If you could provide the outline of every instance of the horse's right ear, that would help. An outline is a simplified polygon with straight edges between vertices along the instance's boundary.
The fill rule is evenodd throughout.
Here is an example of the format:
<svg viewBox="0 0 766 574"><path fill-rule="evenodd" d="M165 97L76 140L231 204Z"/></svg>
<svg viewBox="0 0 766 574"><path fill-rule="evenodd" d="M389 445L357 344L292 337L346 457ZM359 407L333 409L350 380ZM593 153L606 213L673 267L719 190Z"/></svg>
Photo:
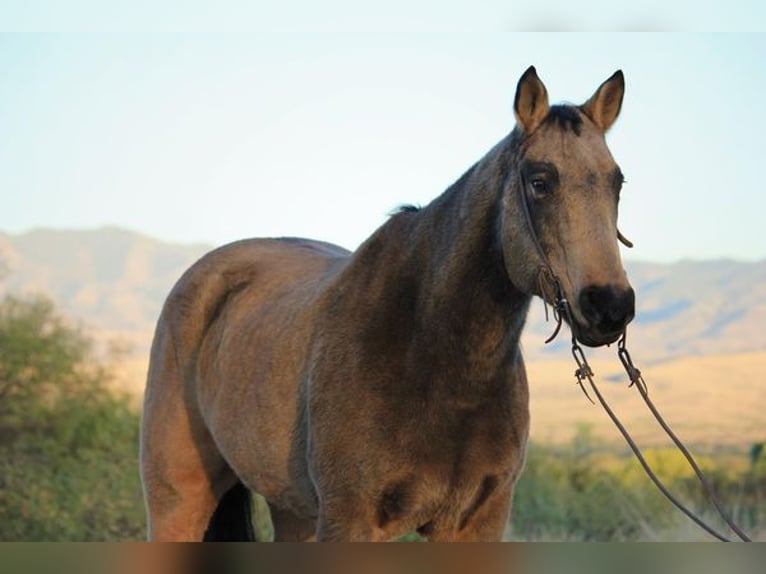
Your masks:
<svg viewBox="0 0 766 574"><path fill-rule="evenodd" d="M530 66L521 77L518 83L514 103L514 111L517 122L524 132L529 134L535 130L545 118L549 110L548 96L546 88L538 76L534 66Z"/></svg>
<svg viewBox="0 0 766 574"><path fill-rule="evenodd" d="M625 82L623 72L618 70L598 88L594 94L581 108L604 133L610 128L617 118L621 108L625 87Z"/></svg>

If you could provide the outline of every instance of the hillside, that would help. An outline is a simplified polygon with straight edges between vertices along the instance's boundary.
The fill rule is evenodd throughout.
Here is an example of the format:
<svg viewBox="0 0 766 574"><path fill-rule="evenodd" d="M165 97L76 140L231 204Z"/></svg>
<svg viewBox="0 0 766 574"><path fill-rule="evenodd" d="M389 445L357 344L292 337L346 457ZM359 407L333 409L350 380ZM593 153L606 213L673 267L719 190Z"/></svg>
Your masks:
<svg viewBox="0 0 766 574"><path fill-rule="evenodd" d="M81 231L41 229L18 235L0 234L0 260L5 268L5 276L0 282L0 292L23 293L42 293L52 297L65 313L81 322L101 338L114 338L129 343L138 356L147 353L152 331L163 302L169 290L187 266L208 250L210 246L169 244L119 228L105 227L100 229Z"/></svg>
<svg viewBox="0 0 766 574"><path fill-rule="evenodd" d="M51 295L68 314L81 320L90 328L140 341L149 338L165 296L182 272L211 246L164 243L126 230L109 227L87 231L37 230L18 235L0 234L0 257L7 269L0 290L8 292L42 292ZM766 331L760 327L766 323L766 261L745 263L725 261L685 261L670 265L626 261L626 268L637 293L637 317L630 330L632 347L654 361L681 357L748 352L766 350ZM537 299L533 304L524 339L525 355L532 360L566 356L568 345L565 335L545 348L541 343L552 330L552 325L544 322L542 304Z"/></svg>
<svg viewBox="0 0 766 574"><path fill-rule="evenodd" d="M630 330L630 344L634 359L643 370L671 421L685 421L679 431L694 441L712 440L721 444L740 444L766 438L766 393L762 392L766 362L766 299L766 261L747 263L728 261L686 261L670 265L627 261L626 266L638 298L637 317ZM52 296L64 312L82 322L102 342L115 340L130 351L118 364L123 382L138 397L142 392L152 332L163 301L175 281L191 263L212 247L203 245L183 245L166 243L122 229L106 228L87 231L38 230L19 235L0 234L0 260L6 269L0 284L0 292L41 292ZM542 302L534 301L522 343L533 387L533 436L556 442L566 440L575 432L578 422L588 422L600 436L616 436L604 414L589 404L574 385L567 331L547 347L542 343L554 326L544 321ZM658 436L638 413L643 412L634 391L613 384L624 381L613 348L588 351L600 380L609 385L608 391L629 422L636 422L638 434L653 441Z"/></svg>
<svg viewBox="0 0 766 574"><path fill-rule="evenodd" d="M655 264L628 260L624 264L637 295L637 315L629 329L631 346L653 361L692 356L748 352L766 350L766 331L760 327L766 323L766 261L747 263L726 260L714 261L684 261L674 264ZM568 347L563 337L546 349L541 348L542 342L552 330L552 325L545 326L542 303L533 303L528 323L525 350L530 358L547 358Z"/></svg>

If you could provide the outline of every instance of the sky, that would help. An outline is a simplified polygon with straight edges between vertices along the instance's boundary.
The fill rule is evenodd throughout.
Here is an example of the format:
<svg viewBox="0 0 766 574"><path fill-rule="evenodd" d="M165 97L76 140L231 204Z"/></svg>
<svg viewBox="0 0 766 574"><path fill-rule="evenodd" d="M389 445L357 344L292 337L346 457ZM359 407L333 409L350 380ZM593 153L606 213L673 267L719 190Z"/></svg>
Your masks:
<svg viewBox="0 0 766 574"><path fill-rule="evenodd" d="M167 241L216 245L254 236L306 236L355 248L401 203L428 204L514 127L512 104L517 81L528 65L535 65L552 102L582 103L618 68L626 75L626 93L620 118L607 136L608 145L627 178L621 201L620 228L637 246L625 257L656 261L723 258L755 260L766 258L766 237L761 233L766 206L763 171L766 127L766 35L739 33L521 33L505 31L421 33L417 32L334 33L306 31L248 33L117 32L0 34L0 231L17 233L40 227L78 229L117 225Z"/></svg>

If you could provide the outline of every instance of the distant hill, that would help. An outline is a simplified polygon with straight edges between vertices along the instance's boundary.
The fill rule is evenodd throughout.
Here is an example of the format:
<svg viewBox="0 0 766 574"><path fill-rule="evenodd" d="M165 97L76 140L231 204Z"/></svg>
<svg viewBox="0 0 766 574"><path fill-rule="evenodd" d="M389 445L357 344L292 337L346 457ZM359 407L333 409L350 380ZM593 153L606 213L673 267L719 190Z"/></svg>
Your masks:
<svg viewBox="0 0 766 574"><path fill-rule="evenodd" d="M672 264L660 264L631 261L625 261L626 270L637 295L637 315L629 329L629 339L633 348L641 350L643 356L655 361L682 357L750 352L766 350L766 260L752 263L725 260L709 261L683 261ZM545 324L541 303L533 303L527 329L525 350L528 356L536 358L559 352L568 345L564 337L560 337L548 350L541 350L541 342L553 327Z"/></svg>
<svg viewBox="0 0 766 574"><path fill-rule="evenodd" d="M6 267L5 277L0 279L0 292L42 292L52 297L64 311L100 334L122 338L134 343L137 356L147 353L152 331L165 297L176 280L187 267L213 246L165 243L124 229L107 227L86 231L40 229L17 235L0 233L0 260ZM631 344L647 362L690 356L766 351L766 261L748 263L724 261L685 261L674 264L658 264L627 261L626 266L638 298L638 313L630 332ZM542 302L534 301L523 342L525 355L531 360L566 356L568 346L566 334L545 348L541 343L552 330L552 323L544 324Z"/></svg>
<svg viewBox="0 0 766 574"><path fill-rule="evenodd" d="M5 268L5 276L0 279L0 292L23 293L43 293L53 298L67 314L98 334L125 339L144 349L135 349L138 354L147 353L152 331L167 293L184 269L211 247L204 245L186 245L166 243L124 229L104 227L85 231L40 229L17 235L0 233L0 260Z"/></svg>

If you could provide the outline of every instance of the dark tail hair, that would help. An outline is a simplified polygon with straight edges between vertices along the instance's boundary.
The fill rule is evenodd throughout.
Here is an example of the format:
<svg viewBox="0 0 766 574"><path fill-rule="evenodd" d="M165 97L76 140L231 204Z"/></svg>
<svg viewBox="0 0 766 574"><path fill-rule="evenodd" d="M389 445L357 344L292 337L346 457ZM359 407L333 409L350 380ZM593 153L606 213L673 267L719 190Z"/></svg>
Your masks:
<svg viewBox="0 0 766 574"><path fill-rule="evenodd" d="M255 541L251 515L251 495L248 489L242 482L238 482L220 500L206 530L203 541Z"/></svg>

